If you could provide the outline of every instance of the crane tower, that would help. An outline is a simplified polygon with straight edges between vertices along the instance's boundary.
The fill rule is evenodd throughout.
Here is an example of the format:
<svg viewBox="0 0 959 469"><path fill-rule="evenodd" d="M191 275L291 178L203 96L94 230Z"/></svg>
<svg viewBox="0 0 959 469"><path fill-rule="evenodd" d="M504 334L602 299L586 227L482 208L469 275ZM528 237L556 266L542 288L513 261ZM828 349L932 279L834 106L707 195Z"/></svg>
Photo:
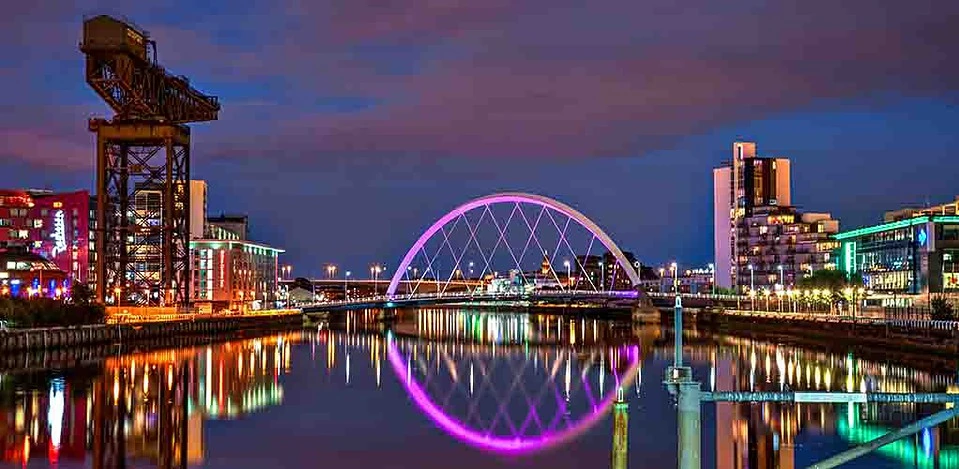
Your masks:
<svg viewBox="0 0 959 469"><path fill-rule="evenodd" d="M170 74L156 61L156 44L145 31L128 22L103 15L85 19L80 49L85 56L85 78L88 85L113 109L112 119L94 118L89 121L89 130L96 134L96 246L95 273L96 297L101 303L111 299L117 305L186 306L190 300L189 206L190 200L190 123L217 120L220 106L216 97L206 95L191 87L187 78Z"/></svg>

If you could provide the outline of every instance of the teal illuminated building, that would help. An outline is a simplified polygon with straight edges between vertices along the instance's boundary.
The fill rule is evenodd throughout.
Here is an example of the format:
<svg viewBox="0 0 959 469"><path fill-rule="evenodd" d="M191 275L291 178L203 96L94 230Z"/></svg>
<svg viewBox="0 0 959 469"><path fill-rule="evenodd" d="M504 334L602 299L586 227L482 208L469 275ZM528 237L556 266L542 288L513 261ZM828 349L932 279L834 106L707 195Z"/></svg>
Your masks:
<svg viewBox="0 0 959 469"><path fill-rule="evenodd" d="M877 293L898 294L959 293L959 215L914 214L910 217L891 221L888 213L886 223L839 233L833 236L840 244L835 256L837 268L851 275L861 275L867 287Z"/></svg>

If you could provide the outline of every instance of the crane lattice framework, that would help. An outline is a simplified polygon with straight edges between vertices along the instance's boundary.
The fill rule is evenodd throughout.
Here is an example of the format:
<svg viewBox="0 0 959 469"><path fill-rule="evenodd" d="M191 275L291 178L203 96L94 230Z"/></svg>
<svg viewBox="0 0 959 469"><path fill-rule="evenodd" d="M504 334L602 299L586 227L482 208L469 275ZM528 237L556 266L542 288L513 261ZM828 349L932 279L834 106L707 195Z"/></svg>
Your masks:
<svg viewBox="0 0 959 469"><path fill-rule="evenodd" d="M89 123L89 130L97 134L96 217L96 296L101 303L112 297L116 303L158 306L185 306L190 300L189 208L190 204L190 129L184 124L216 120L220 107L217 98L202 93L191 87L187 79L170 74L156 62L156 45L145 31L127 22L101 15L85 20L80 48L86 58L85 75L87 84L115 111L112 119L93 118Z"/></svg>

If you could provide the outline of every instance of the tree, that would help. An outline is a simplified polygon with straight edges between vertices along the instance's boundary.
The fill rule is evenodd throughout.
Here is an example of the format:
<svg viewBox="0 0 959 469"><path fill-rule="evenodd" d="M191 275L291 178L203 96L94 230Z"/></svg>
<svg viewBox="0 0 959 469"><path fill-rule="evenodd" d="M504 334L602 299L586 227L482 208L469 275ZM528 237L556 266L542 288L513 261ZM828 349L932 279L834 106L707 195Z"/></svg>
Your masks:
<svg viewBox="0 0 959 469"><path fill-rule="evenodd" d="M93 301L93 292L86 284L78 283L73 286L71 293L71 302L78 305L90 305Z"/></svg>
<svg viewBox="0 0 959 469"><path fill-rule="evenodd" d="M803 289L827 289L835 292L842 290L847 287L859 287L863 285L863 280L861 276L857 274L847 277L843 271L837 270L824 270L814 271L811 276L800 279L797 286Z"/></svg>
<svg viewBox="0 0 959 469"><path fill-rule="evenodd" d="M931 320L939 320L950 321L955 320L955 312L952 304L947 301L945 297L941 295L937 295L931 299L930 303L931 309Z"/></svg>

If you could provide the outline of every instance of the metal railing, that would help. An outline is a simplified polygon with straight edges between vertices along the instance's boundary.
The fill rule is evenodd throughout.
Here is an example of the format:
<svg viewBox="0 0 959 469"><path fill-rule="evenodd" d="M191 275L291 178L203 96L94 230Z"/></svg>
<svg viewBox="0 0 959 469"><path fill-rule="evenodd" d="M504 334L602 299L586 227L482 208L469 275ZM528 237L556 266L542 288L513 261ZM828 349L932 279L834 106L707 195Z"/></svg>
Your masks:
<svg viewBox="0 0 959 469"><path fill-rule="evenodd" d="M301 304L299 308L330 307L337 307L357 305L403 304L434 300L438 301L447 300L461 300L466 299L478 301L509 301L548 298L637 298L640 294L635 291L628 291L562 290L542 290L530 292L516 293L508 292L498 293L452 292L428 293L409 295L396 295L392 296L382 295L345 300L329 301Z"/></svg>
<svg viewBox="0 0 959 469"><path fill-rule="evenodd" d="M821 313L801 313L770 311L725 309L714 314L731 315L772 319L783 319L815 322L844 323L870 324L904 328L941 330L946 331L952 331L959 330L959 321L941 320L888 318L879 316L856 316Z"/></svg>

